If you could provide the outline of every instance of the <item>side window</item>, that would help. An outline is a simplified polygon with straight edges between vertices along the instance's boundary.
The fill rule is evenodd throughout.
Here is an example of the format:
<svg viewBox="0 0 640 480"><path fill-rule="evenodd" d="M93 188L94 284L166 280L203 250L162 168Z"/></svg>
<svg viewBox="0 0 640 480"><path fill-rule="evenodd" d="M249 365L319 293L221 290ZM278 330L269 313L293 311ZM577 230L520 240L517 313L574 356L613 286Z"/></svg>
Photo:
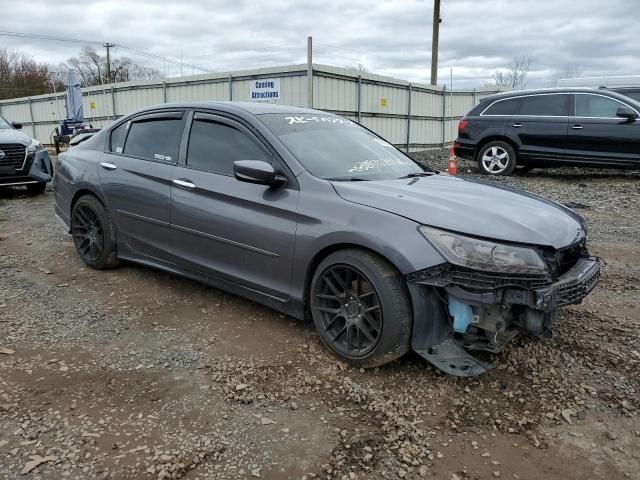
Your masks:
<svg viewBox="0 0 640 480"><path fill-rule="evenodd" d="M568 103L569 95L561 94L554 94L550 95L537 95L524 97L519 113L520 115L539 116L568 116Z"/></svg>
<svg viewBox="0 0 640 480"><path fill-rule="evenodd" d="M124 150L125 154L134 156L148 160L160 161L168 163L176 162L184 124L183 118L152 118L152 119L140 121L135 121L131 123Z"/></svg>
<svg viewBox="0 0 640 480"><path fill-rule="evenodd" d="M129 122L126 122L114 129L111 133L110 143L110 147L109 151L115 153L123 153L124 144L126 137L127 131L129 126Z"/></svg>
<svg viewBox="0 0 640 480"><path fill-rule="evenodd" d="M598 95L576 94L575 97L575 115L579 117L604 117L615 118L618 108L623 107L623 104L613 99Z"/></svg>
<svg viewBox="0 0 640 480"><path fill-rule="evenodd" d="M254 140L236 128L226 124L204 119L194 119L191 130L186 161L187 166L206 171L228 175L233 175L233 163L238 160L256 160L271 161Z"/></svg>
<svg viewBox="0 0 640 480"><path fill-rule="evenodd" d="M485 110L482 115L512 115L516 114L522 98L512 98L498 101Z"/></svg>

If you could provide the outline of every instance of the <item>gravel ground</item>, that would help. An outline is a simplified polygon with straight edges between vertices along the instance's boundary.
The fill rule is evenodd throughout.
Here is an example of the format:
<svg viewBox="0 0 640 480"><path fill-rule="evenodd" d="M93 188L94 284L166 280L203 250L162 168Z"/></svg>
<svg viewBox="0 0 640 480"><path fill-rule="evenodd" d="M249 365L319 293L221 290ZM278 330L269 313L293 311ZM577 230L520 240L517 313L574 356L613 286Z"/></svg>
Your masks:
<svg viewBox="0 0 640 480"><path fill-rule="evenodd" d="M337 478L342 479L434 478L452 480L504 478L517 479L640 479L640 348L638 298L640 287L640 172L554 169L490 180L542 194L577 209L589 222L592 252L606 261L601 283L582 305L565 308L559 315L555 337L543 340L519 339L497 358L500 367L478 378L458 379L441 375L413 354L382 368L364 371L347 367L323 349L311 325L301 323L241 298L151 269L128 264L104 273L87 269L78 259L70 239L54 221L52 192L31 199L18 190L0 192L0 478L219 479ZM443 151L418 156L420 160L441 169L447 166ZM457 166L464 176L480 178L470 163Z"/></svg>

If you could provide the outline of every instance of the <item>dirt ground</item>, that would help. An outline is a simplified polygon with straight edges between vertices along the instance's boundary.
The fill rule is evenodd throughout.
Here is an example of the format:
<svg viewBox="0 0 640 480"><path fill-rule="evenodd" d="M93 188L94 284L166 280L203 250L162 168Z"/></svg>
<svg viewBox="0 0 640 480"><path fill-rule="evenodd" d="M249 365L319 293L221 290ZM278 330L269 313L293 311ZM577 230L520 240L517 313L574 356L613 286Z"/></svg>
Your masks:
<svg viewBox="0 0 640 480"><path fill-rule="evenodd" d="M559 315L555 337L542 340L521 338L496 358L499 368L477 378L457 379L440 374L414 354L376 370L357 370L340 363L323 348L313 327L224 292L148 268L127 264L111 271L92 271L81 264L69 237L53 219L53 192L32 198L17 190L0 192L0 478L217 479L405 478L470 479L640 479L640 172L583 171L568 169L534 172L499 180L571 205L589 220L591 251L607 262L599 285L583 304L566 308ZM462 173L475 176L468 166L460 165Z"/></svg>

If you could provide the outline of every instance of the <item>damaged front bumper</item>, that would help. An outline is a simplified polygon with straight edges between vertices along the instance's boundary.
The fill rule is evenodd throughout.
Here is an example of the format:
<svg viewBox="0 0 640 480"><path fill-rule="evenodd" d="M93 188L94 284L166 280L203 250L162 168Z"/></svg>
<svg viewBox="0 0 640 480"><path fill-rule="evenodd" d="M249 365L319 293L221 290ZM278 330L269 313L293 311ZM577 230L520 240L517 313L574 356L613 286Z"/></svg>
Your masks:
<svg viewBox="0 0 640 480"><path fill-rule="evenodd" d="M28 153L25 160L24 166L17 170L13 169L0 169L0 187L19 186L40 183L46 183L51 181L53 176L53 166L47 151L45 150L40 150L33 153Z"/></svg>
<svg viewBox="0 0 640 480"><path fill-rule="evenodd" d="M574 266L554 280L540 276L511 276L461 269L448 264L411 274L407 278L414 309L414 326L412 345L414 350L443 372L458 376L473 376L487 371L492 366L471 355L470 351L500 352L517 334L522 332L550 336L557 307L579 303L595 286L599 278L601 263L597 257L580 257Z"/></svg>

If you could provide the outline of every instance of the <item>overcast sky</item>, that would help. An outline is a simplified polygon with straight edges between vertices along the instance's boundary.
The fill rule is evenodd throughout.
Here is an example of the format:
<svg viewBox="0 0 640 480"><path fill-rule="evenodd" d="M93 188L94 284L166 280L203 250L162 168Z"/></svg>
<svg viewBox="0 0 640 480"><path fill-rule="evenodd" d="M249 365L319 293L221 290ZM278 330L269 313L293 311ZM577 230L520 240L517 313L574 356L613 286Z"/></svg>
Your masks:
<svg viewBox="0 0 640 480"><path fill-rule="evenodd" d="M51 35L101 42L107 41L183 62L183 74L233 70L306 62L306 36L314 36L314 62L342 66L363 65L370 71L418 82L429 82L433 0L126 0L69 2L45 0L0 0L0 30ZM495 69L507 67L515 55L530 55L533 61L527 84L531 87L552 85L559 73L566 70L579 71L583 76L640 74L640 48L637 34L640 17L640 0L442 0L439 83L447 82L452 68L454 87L481 87ZM39 60L57 64L78 53L83 44L0 36L0 46L23 50ZM179 73L180 67L115 49L115 55L128 56L145 65L154 67L173 76Z"/></svg>

